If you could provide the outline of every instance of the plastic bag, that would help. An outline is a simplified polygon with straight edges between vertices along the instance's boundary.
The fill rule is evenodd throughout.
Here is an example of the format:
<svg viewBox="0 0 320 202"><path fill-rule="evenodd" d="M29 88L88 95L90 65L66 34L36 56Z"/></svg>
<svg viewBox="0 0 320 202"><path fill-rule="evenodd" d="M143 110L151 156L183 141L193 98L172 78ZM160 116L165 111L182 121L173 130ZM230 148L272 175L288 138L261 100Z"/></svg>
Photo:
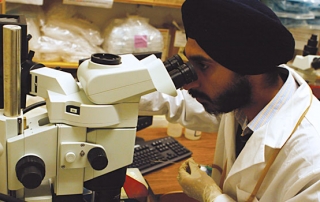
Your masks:
<svg viewBox="0 0 320 202"><path fill-rule="evenodd" d="M40 45L37 51L37 54L35 54L35 60L40 61L53 62L57 62L61 61L66 62L77 62L81 59L87 58L92 54L98 52L103 52L103 50L99 47L93 46L89 44L86 40L80 37L79 37L77 42L67 41L55 39L47 36L42 36L37 40Z"/></svg>
<svg viewBox="0 0 320 202"><path fill-rule="evenodd" d="M148 23L148 19L138 16L130 16L123 19L116 19L105 28L104 33L104 42L102 47L106 52L114 54L139 53L143 52L162 51L163 47L163 39L161 34L159 30L152 26Z"/></svg>
<svg viewBox="0 0 320 202"><path fill-rule="evenodd" d="M38 42L38 40L41 35L40 27L44 25L45 23L45 17L43 9L39 6L18 4L8 4L6 14L11 15L24 15L26 19L27 25L27 34L30 34L32 37L28 45L29 45L29 49L35 51L35 54L37 54L37 50L38 50L40 45Z"/></svg>
<svg viewBox="0 0 320 202"><path fill-rule="evenodd" d="M42 26L41 30L43 34L38 41L41 47L39 50L41 54L40 57L40 61L50 61L77 62L81 59L88 58L94 53L103 51L100 45L102 44L103 40L101 36L100 29L95 25L84 18L78 16L76 10L73 6L69 6L58 4L50 4L50 8L47 13L47 17L45 25Z"/></svg>
<svg viewBox="0 0 320 202"><path fill-rule="evenodd" d="M44 34L44 35L57 39L67 41L71 41L75 42L78 41L79 36L80 37L87 40L89 43L97 46L101 45L103 41L102 37L101 37L99 29L95 27L95 25L91 25L87 22L83 20L79 19L73 19L75 18L71 19L66 19L62 21L58 20L51 20L44 25L41 30Z"/></svg>
<svg viewBox="0 0 320 202"><path fill-rule="evenodd" d="M285 26L289 28L302 27L307 27L314 28L315 26L319 26L320 8L320 0L265 0L265 4L269 6L277 15Z"/></svg>

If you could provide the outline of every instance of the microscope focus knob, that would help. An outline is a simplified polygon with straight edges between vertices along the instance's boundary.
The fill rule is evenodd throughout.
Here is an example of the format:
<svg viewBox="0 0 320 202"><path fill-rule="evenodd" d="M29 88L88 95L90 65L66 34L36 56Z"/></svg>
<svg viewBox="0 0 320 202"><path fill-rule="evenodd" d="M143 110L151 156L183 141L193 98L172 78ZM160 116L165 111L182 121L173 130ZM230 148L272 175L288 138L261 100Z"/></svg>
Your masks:
<svg viewBox="0 0 320 202"><path fill-rule="evenodd" d="M45 164L43 160L37 156L29 155L30 156L25 156L19 160L17 164L16 165L16 174L19 181L23 184L25 188L32 189L37 188L41 183L44 178L45 174Z"/></svg>
<svg viewBox="0 0 320 202"><path fill-rule="evenodd" d="M98 147L94 147L96 148L92 148L88 153L87 157L89 162L93 169L98 170L102 170L107 167L108 163L108 160L105 152L102 148Z"/></svg>

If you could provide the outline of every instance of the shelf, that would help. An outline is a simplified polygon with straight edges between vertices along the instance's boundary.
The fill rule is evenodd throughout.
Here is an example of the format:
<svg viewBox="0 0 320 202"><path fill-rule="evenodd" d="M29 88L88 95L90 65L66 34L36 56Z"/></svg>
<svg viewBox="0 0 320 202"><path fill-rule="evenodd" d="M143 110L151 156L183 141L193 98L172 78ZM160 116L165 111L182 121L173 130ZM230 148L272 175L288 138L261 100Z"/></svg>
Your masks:
<svg viewBox="0 0 320 202"><path fill-rule="evenodd" d="M158 6L169 7L176 8L180 8L183 2L184 1L178 0L179 1L169 0L171 1L167 0L114 0L114 2L124 3L133 4L140 4L145 5Z"/></svg>
<svg viewBox="0 0 320 202"><path fill-rule="evenodd" d="M119 3L127 4L146 5L163 7L174 8L181 8L182 3L186 0L114 0L114 2ZM47 67L56 68L54 67L59 67L63 69L77 69L78 67L78 63L62 62L51 62L35 61L42 64L46 66Z"/></svg>

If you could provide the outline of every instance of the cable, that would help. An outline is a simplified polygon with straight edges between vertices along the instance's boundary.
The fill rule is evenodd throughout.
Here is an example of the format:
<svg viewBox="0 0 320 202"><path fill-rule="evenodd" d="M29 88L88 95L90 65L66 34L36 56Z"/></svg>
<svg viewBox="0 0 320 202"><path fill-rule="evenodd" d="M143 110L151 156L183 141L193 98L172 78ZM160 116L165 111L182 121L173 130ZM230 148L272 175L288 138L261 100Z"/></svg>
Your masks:
<svg viewBox="0 0 320 202"><path fill-rule="evenodd" d="M35 103L28 106L24 109L23 110L23 114L24 114L36 108L47 104L46 103L45 101L41 101L36 103Z"/></svg>
<svg viewBox="0 0 320 202"><path fill-rule="evenodd" d="M0 200L7 202L24 202L24 200L19 199L12 197L11 196L0 193Z"/></svg>

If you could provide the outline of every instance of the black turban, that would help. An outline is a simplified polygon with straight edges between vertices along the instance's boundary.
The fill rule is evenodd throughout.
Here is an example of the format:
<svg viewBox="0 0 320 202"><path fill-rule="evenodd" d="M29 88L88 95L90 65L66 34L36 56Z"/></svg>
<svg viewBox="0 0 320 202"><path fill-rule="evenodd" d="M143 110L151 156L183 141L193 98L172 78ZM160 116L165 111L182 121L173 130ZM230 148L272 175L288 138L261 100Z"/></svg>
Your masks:
<svg viewBox="0 0 320 202"><path fill-rule="evenodd" d="M287 63L293 56L295 43L291 33L285 28L272 10L258 0L186 0L182 6L182 17L187 37L194 39L205 52L213 59L225 67L237 73L252 75L265 73L274 70L278 65Z"/></svg>

